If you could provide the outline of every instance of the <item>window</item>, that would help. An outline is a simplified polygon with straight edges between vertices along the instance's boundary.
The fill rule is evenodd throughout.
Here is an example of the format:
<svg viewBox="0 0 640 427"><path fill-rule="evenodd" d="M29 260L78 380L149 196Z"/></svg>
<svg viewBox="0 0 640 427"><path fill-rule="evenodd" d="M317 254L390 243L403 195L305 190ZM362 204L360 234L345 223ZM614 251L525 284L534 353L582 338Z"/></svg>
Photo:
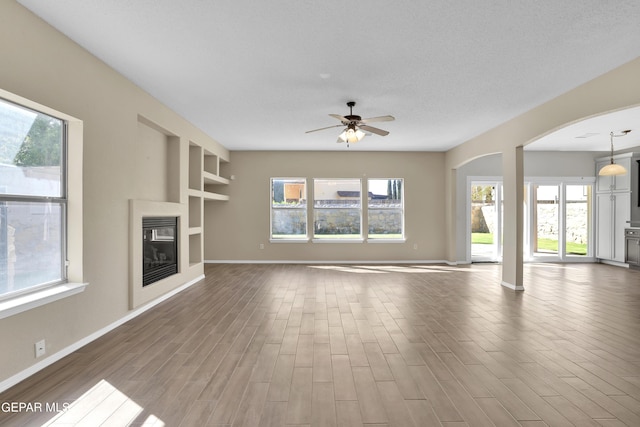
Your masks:
<svg viewBox="0 0 640 427"><path fill-rule="evenodd" d="M313 203L312 207L313 227L313 240L318 241L363 241L362 221L364 207L368 226L367 236L369 240L382 242L396 240L404 240L404 180L400 178L384 178L368 179L367 184L368 193L367 204L363 207L362 188L363 182L358 178L317 179L313 180ZM308 212L306 178L271 178L271 241L307 241L309 234L307 224Z"/></svg>
<svg viewBox="0 0 640 427"><path fill-rule="evenodd" d="M362 213L361 190L361 179L314 179L314 202L313 206L314 220L314 239L362 239L361 224Z"/></svg>
<svg viewBox="0 0 640 427"><path fill-rule="evenodd" d="M281 239L284 240L307 239L307 206L306 179L302 178L271 178L271 239L277 240Z"/></svg>
<svg viewBox="0 0 640 427"><path fill-rule="evenodd" d="M403 185L403 179L368 179L368 239L404 239Z"/></svg>
<svg viewBox="0 0 640 427"><path fill-rule="evenodd" d="M65 264L66 240L66 214L67 200L65 180L66 124L64 120L0 99L0 300L39 288L64 282L66 278Z"/></svg>

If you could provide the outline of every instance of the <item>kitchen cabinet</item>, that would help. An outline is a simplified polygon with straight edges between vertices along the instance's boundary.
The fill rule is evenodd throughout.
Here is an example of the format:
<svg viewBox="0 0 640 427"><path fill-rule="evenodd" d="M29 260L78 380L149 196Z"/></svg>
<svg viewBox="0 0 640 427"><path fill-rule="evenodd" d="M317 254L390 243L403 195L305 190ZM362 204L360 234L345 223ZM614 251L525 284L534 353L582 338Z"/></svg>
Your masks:
<svg viewBox="0 0 640 427"><path fill-rule="evenodd" d="M597 219L596 228L596 237L597 241L596 250L596 257L601 259L619 262L625 262L625 230L628 226L628 222L630 218L630 192L623 192L621 193L602 193L596 195L596 215Z"/></svg>

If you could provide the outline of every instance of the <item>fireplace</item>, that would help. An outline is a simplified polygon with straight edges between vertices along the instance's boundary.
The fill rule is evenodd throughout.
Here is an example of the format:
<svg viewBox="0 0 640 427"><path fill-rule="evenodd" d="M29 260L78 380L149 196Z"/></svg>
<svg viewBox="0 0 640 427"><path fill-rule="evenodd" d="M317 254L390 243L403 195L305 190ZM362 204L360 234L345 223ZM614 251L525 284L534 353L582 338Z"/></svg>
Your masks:
<svg viewBox="0 0 640 427"><path fill-rule="evenodd" d="M143 244L143 274L142 283L143 287L149 285L162 279L178 273L178 217L142 217Z"/></svg>

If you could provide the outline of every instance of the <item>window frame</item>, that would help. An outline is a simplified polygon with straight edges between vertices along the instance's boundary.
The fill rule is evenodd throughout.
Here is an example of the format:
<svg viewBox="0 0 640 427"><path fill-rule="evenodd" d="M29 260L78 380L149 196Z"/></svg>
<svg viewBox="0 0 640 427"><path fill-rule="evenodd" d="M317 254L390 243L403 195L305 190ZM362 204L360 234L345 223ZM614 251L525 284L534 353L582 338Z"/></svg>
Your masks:
<svg viewBox="0 0 640 427"><path fill-rule="evenodd" d="M275 243L286 242L290 243L301 242L309 242L309 191L307 178L303 177L271 177L269 181L270 188L269 191L270 197L269 204L270 202L269 210L270 214L269 229L270 242ZM285 208L288 209L304 211L305 225L305 235L296 235L276 237L273 233L274 209L279 209L274 207L273 203L274 201L274 181L278 180L283 181L299 181L304 182L305 190L304 207L299 207Z"/></svg>
<svg viewBox="0 0 640 427"><path fill-rule="evenodd" d="M61 156L61 189L64 200L61 224L62 245L61 262L61 267L64 279L60 281L50 282L24 289L23 291L0 296L0 319L14 315L84 291L88 284L83 279L83 205L82 201L83 191L82 175L83 151L83 122L79 119L10 92L0 89L0 98L7 102L60 120L64 123L63 130L64 141ZM1 200L13 200L26 201L24 196L4 195ZM46 197L47 202L61 198Z"/></svg>
<svg viewBox="0 0 640 427"><path fill-rule="evenodd" d="M367 242L372 243L383 243L404 242L406 241L405 228L405 202L404 204L405 196L405 178L367 178L367 225ZM399 210L401 219L401 233L400 237L386 237L382 234L374 235L370 234L369 230L370 222L370 213L371 209L370 200L368 196L371 191L370 188L370 180L385 181L389 181L396 180L401 181L400 196L400 207L375 207L372 209L391 210Z"/></svg>
<svg viewBox="0 0 640 427"><path fill-rule="evenodd" d="M10 299L20 295L26 294L63 283L67 281L66 257L67 241L67 237L66 233L67 225L66 209L67 205L67 126L67 121L58 117L14 102L0 97L3 102L38 115L42 114L59 122L61 127L60 156L60 179L58 195L53 196L13 193L0 193L0 203L19 203L30 204L45 208L50 204L58 204L60 207L60 246L59 250L60 260L60 279L36 284L27 287L22 289L0 293L0 301Z"/></svg>
<svg viewBox="0 0 640 427"><path fill-rule="evenodd" d="M312 193L313 203L311 204L313 225L312 242L317 243L361 243L365 241L363 230L364 223L363 208L363 178L312 178L313 182ZM359 217L359 235L344 235L350 237L343 237L339 234L328 237L316 234L316 212L319 211L335 209L340 209L338 208L316 208L316 181L359 181L359 208L357 208ZM340 208L345 209L356 210L356 208Z"/></svg>

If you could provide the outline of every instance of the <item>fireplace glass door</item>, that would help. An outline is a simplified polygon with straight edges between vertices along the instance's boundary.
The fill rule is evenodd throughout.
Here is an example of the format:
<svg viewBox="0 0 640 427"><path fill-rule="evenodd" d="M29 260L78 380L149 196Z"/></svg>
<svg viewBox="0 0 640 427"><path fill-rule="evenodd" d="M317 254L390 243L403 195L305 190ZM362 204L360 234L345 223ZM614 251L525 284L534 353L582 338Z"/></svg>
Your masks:
<svg viewBox="0 0 640 427"><path fill-rule="evenodd" d="M177 243L178 239L177 226L178 221L176 217L157 217L153 218L143 218L143 287L167 277L178 273L178 256Z"/></svg>

